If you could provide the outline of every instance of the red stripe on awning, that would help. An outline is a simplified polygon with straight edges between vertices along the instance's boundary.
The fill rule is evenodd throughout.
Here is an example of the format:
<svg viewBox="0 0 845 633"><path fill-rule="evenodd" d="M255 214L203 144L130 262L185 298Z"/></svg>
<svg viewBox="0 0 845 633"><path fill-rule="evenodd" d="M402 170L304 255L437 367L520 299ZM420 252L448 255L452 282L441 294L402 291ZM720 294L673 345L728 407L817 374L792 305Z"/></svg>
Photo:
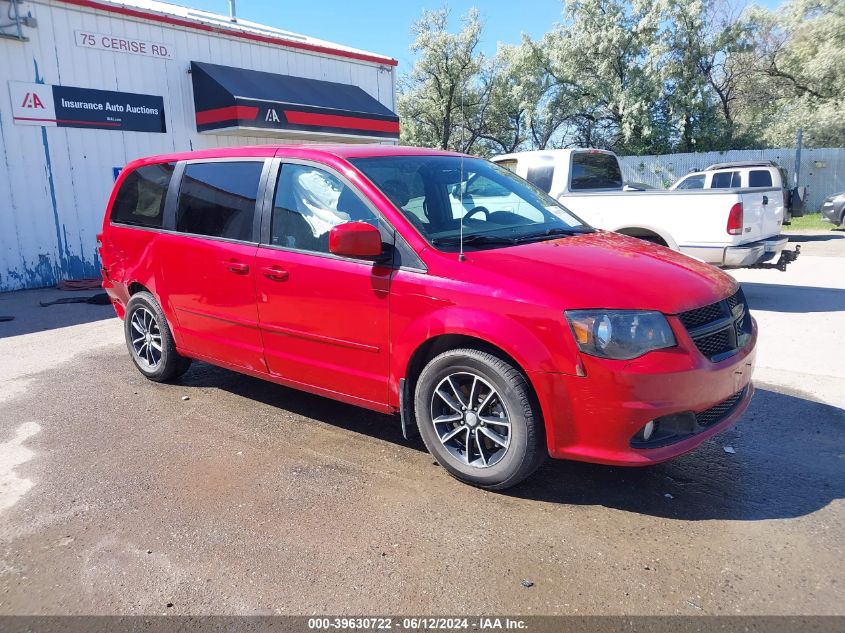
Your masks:
<svg viewBox="0 0 845 633"><path fill-rule="evenodd" d="M201 111L196 113L196 124L201 125L241 119L252 120L257 118L259 111L259 107L250 106L237 105Z"/></svg>
<svg viewBox="0 0 845 633"><path fill-rule="evenodd" d="M313 125L327 127L384 132L398 134L400 130L399 122L369 119L358 117L313 113L287 110L283 112L289 123L300 125Z"/></svg>

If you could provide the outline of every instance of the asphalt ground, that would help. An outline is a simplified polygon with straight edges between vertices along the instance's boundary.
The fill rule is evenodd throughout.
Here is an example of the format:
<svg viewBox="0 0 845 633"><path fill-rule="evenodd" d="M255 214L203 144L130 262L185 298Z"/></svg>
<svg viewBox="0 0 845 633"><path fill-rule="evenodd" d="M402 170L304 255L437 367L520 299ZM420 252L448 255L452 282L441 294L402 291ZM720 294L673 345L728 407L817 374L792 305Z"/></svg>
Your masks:
<svg viewBox="0 0 845 633"><path fill-rule="evenodd" d="M177 385L149 383L134 369L124 347L121 325L109 307L71 305L40 308L38 301L71 293L28 291L0 295L0 313L17 317L0 325L0 614L608 614L845 615L845 410L845 232L798 234L804 253L787 271L736 270L760 326L756 396L740 423L687 456L646 470L549 461L529 482L502 494L477 490L449 478L418 443L402 440L398 420L197 363Z"/></svg>

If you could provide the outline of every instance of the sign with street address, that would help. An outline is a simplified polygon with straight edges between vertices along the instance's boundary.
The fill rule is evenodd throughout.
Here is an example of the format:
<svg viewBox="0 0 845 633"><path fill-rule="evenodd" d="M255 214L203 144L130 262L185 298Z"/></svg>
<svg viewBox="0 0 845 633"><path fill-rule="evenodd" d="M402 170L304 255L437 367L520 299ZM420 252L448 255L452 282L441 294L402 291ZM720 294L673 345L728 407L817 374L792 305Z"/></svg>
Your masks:
<svg viewBox="0 0 845 633"><path fill-rule="evenodd" d="M153 57L161 59L173 59L173 45L139 39L80 30L75 30L75 45L85 48Z"/></svg>
<svg viewBox="0 0 845 633"><path fill-rule="evenodd" d="M163 97L159 96L65 86L9 81L14 124L26 125L85 128L158 133L166 133L166 126Z"/></svg>

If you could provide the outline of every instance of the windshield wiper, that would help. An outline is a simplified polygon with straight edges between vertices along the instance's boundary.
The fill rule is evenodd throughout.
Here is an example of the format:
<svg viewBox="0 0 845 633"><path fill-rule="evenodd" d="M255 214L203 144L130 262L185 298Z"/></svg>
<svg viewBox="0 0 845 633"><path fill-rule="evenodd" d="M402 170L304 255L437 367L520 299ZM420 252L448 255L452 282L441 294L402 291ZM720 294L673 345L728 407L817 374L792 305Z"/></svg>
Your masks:
<svg viewBox="0 0 845 633"><path fill-rule="evenodd" d="M516 238L481 234L470 234L463 237L463 244L514 244L518 243ZM435 245L457 245L461 243L461 236L450 236L434 238L430 241Z"/></svg>
<svg viewBox="0 0 845 633"><path fill-rule="evenodd" d="M527 241L540 240L546 238L560 236L572 236L592 232L591 230L587 229L553 227L541 232L524 235L514 238L516 243L526 242Z"/></svg>

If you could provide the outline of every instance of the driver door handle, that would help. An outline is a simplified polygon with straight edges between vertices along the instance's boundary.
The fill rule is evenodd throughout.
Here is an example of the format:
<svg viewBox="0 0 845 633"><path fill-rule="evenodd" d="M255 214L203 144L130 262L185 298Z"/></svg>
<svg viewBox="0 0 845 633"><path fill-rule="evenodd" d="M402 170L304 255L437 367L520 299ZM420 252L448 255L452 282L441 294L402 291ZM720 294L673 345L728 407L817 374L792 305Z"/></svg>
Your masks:
<svg viewBox="0 0 845 633"><path fill-rule="evenodd" d="M273 281L284 281L288 279L289 273L285 270L278 266L267 266L262 269L264 276Z"/></svg>

